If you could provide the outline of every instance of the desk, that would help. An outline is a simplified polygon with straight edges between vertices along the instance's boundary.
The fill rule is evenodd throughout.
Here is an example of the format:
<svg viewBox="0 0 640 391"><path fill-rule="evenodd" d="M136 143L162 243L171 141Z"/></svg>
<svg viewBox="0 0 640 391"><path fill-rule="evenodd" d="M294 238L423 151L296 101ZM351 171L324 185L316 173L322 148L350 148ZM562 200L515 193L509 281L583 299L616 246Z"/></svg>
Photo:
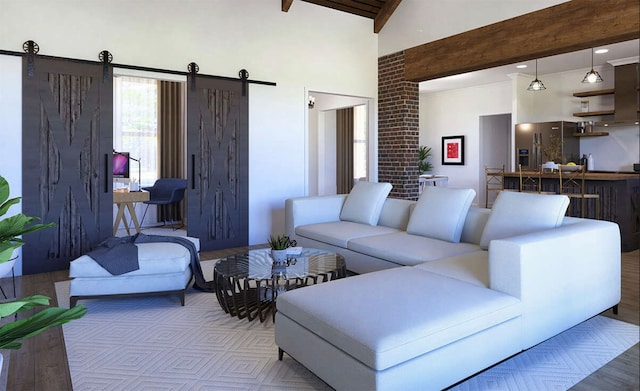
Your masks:
<svg viewBox="0 0 640 391"><path fill-rule="evenodd" d="M127 192L113 191L113 201L118 207L117 214L113 229L113 235L115 236L121 221L123 222L128 235L130 235L129 227L127 221L124 211L125 211L125 205L128 210L132 221L137 232L140 233L140 229L134 207L134 202L141 202L149 200L149 192L144 191L136 192Z"/></svg>
<svg viewBox="0 0 640 391"><path fill-rule="evenodd" d="M448 187L448 176L436 176L429 175L423 176L422 174L419 178L419 189L420 195L423 191L425 186L431 186Z"/></svg>

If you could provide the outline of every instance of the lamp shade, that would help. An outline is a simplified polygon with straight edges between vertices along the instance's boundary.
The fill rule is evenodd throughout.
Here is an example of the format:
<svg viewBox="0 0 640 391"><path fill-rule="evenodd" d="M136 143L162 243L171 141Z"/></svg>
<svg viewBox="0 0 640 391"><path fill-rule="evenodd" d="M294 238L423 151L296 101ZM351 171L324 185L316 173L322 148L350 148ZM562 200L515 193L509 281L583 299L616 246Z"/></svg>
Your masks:
<svg viewBox="0 0 640 391"><path fill-rule="evenodd" d="M527 89L527 90L532 91L536 91L545 90L546 88L542 82L542 81L536 78L536 79L532 81Z"/></svg>
<svg viewBox="0 0 640 391"><path fill-rule="evenodd" d="M545 90L546 88L542 82L542 81L538 79L537 70L537 58L536 60L536 74L535 78L530 84L527 89L529 91L538 91Z"/></svg>
<svg viewBox="0 0 640 391"><path fill-rule="evenodd" d="M596 83L603 82L603 78L601 76L598 72L594 70L594 63L593 58L594 50L592 47L591 52L591 69L585 76L582 81L582 83Z"/></svg>

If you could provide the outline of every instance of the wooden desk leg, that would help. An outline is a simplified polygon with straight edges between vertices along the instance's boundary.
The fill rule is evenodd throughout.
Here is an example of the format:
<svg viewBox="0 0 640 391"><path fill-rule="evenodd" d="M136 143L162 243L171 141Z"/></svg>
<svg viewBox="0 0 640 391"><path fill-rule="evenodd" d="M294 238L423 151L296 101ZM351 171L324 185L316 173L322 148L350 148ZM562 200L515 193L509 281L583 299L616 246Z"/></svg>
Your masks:
<svg viewBox="0 0 640 391"><path fill-rule="evenodd" d="M135 229L136 229L137 233L141 233L140 228L135 211L134 204L132 203L127 203L127 207L129 211L132 222L133 221Z"/></svg>
<svg viewBox="0 0 640 391"><path fill-rule="evenodd" d="M116 218L113 229L113 235L116 236L119 225L121 221L123 221L124 217L124 213L125 205L122 203L117 203L118 209L118 210ZM126 219L125 221L125 227L126 225Z"/></svg>
<svg viewBox="0 0 640 391"><path fill-rule="evenodd" d="M122 220L126 231L128 236L132 235L130 233L129 224L127 220L126 215L124 212L123 215Z"/></svg>

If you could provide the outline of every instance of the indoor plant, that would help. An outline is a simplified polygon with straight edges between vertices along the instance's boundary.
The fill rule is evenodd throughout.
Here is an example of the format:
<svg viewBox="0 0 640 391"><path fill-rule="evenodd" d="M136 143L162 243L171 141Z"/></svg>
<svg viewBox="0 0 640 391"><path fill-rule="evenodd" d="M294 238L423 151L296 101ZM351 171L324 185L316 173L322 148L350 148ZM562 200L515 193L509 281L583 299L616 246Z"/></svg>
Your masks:
<svg viewBox="0 0 640 391"><path fill-rule="evenodd" d="M287 248L295 246L294 241L291 241L289 236L284 234L280 235L269 235L268 243L271 248L271 256L275 262L282 262L286 260L287 256Z"/></svg>
<svg viewBox="0 0 640 391"><path fill-rule="evenodd" d="M0 349L19 349L22 345L20 341L38 334L47 329L81 317L86 313L86 308L80 305L70 309L51 307L45 309L23 319L17 320L17 313L34 309L38 306L49 306L50 297L38 295L33 295L24 298L5 301L0 301L0 318L5 318L14 315L16 319L11 322L2 322L0 328ZM25 244L18 236L47 228L53 227L55 223L43 224L33 223L39 219L20 213L0 220L0 264L14 262L17 257L13 255L14 251ZM0 175L0 216L5 215L10 207L20 201L20 197L9 199L9 185L5 178Z"/></svg>
<svg viewBox="0 0 640 391"><path fill-rule="evenodd" d="M432 151L430 147L420 146L418 150L418 166L419 176L426 172L432 170L433 166L428 160L429 157L431 157Z"/></svg>
<svg viewBox="0 0 640 391"><path fill-rule="evenodd" d="M545 166L542 168L547 168L557 170L557 163L562 163L562 146L563 142L560 138L553 133L549 138L548 143L535 143L536 146L540 148L543 156L543 160L546 159Z"/></svg>

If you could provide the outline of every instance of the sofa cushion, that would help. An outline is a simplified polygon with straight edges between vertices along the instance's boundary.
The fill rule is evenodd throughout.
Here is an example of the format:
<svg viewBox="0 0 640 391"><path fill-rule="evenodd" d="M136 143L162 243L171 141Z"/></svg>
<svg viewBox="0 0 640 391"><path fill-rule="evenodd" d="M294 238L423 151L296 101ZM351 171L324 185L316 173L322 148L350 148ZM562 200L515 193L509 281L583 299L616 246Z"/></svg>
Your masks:
<svg viewBox="0 0 640 391"><path fill-rule="evenodd" d="M416 201L392 198L387 198L382 209L378 223L380 225L399 229L405 231L411 214L411 213L415 206Z"/></svg>
<svg viewBox="0 0 640 391"><path fill-rule="evenodd" d="M410 217L407 227L407 232L411 234L426 236L431 238L444 240L455 243L459 242L462 231L468 211L476 192L472 189L457 189L441 187L431 187L426 187Z"/></svg>
<svg viewBox="0 0 640 391"><path fill-rule="evenodd" d="M494 240L557 227L561 225L569 203L569 197L562 195L555 195L514 192L499 192L482 234L480 245L483 249L488 249L491 240Z"/></svg>
<svg viewBox="0 0 640 391"><path fill-rule="evenodd" d="M291 319L369 367L379 371L389 368L519 316L521 310L520 301L509 295L410 267L402 267L355 276L290 291L278 296L277 307L279 313Z"/></svg>
<svg viewBox="0 0 640 391"><path fill-rule="evenodd" d="M413 267L426 271L453 278L479 286L489 288L489 282L488 257L488 251L483 250L473 252L454 256L446 258L423 263Z"/></svg>
<svg viewBox="0 0 640 391"><path fill-rule="evenodd" d="M381 226L374 226L346 221L341 221L337 222L331 222L305 225L296 227L295 232L296 235L347 249L347 243L351 240L356 238L381 235L398 232L398 229Z"/></svg>
<svg viewBox="0 0 640 391"><path fill-rule="evenodd" d="M340 214L340 220L366 224L374 226L377 225L384 203L392 187L391 183L382 183L359 181L355 185L350 192L345 201Z"/></svg>
<svg viewBox="0 0 640 391"><path fill-rule="evenodd" d="M355 238L349 241L347 248L353 251L390 261L398 264L411 266L425 262L465 253L481 250L477 244L463 243L453 243L418 235L412 235L402 231L383 235Z"/></svg>

